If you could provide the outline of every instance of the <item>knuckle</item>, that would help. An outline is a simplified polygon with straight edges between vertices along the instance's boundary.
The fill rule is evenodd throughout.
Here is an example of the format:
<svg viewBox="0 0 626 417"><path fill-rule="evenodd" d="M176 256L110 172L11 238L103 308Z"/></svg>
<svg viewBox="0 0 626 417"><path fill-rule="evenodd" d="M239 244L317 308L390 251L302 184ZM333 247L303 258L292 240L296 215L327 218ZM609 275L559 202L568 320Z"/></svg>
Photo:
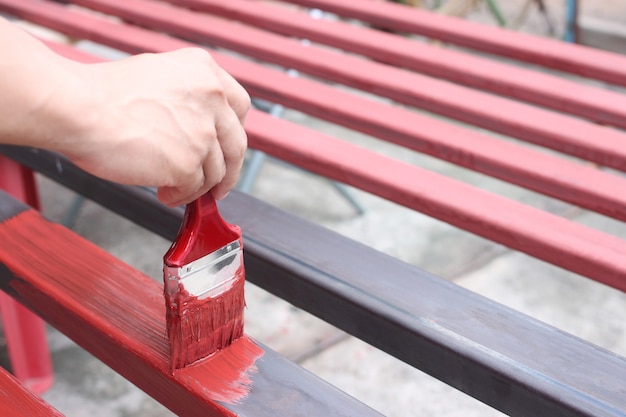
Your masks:
<svg viewBox="0 0 626 417"><path fill-rule="evenodd" d="M217 173L216 171L218 182L222 180L226 175L227 171L227 168L225 163L219 163L217 167Z"/></svg>
<svg viewBox="0 0 626 417"><path fill-rule="evenodd" d="M200 152L204 155L211 151L212 146L212 142L216 141L218 136L217 127L212 123L206 124L200 133L198 137L203 139L198 141L198 152Z"/></svg>
<svg viewBox="0 0 626 417"><path fill-rule="evenodd" d="M244 115L248 113L252 107L251 100L250 96L246 90L242 87L241 92L238 96L236 100L237 100L237 107L239 110L238 114L240 115Z"/></svg>
<svg viewBox="0 0 626 417"><path fill-rule="evenodd" d="M181 50L181 54L182 53L186 54L189 58L193 58L206 63L213 65L215 62L213 58L210 53L206 49L198 47L189 47Z"/></svg>
<svg viewBox="0 0 626 417"><path fill-rule="evenodd" d="M223 86L216 78L206 75L205 79L202 84L199 88L199 92L203 95L206 100L214 105L223 105L228 102L225 90Z"/></svg>
<svg viewBox="0 0 626 417"><path fill-rule="evenodd" d="M198 181L198 173L202 168L201 160L197 152L189 152L186 158L182 158L178 161L174 175L177 179L176 184L182 184L188 183L191 181Z"/></svg>
<svg viewBox="0 0 626 417"><path fill-rule="evenodd" d="M247 150L247 137L244 132L242 136L242 140L241 140L236 144L235 151L235 155L238 160L243 160L244 157Z"/></svg>

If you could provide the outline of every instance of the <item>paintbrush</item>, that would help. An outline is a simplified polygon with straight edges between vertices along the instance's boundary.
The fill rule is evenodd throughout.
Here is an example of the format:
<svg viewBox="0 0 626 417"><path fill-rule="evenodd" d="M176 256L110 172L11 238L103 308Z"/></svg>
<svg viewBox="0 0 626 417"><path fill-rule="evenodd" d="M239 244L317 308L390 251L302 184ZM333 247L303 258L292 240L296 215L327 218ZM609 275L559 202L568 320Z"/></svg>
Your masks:
<svg viewBox="0 0 626 417"><path fill-rule="evenodd" d="M170 346L171 368L172 372L207 357L228 346L243 334L244 284L243 250L241 229L224 221L218 211L215 199L210 192L186 206L182 223L177 236L164 258L164 289L166 305L167 332Z"/></svg>

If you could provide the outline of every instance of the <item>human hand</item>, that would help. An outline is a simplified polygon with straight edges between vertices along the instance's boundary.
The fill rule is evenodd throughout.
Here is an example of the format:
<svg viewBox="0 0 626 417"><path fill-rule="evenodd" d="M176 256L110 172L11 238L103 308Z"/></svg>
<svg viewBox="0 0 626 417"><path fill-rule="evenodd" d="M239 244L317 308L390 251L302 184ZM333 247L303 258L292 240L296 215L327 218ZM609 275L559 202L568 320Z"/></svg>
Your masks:
<svg viewBox="0 0 626 417"><path fill-rule="evenodd" d="M210 191L218 199L222 198L236 185L248 141L243 126L250 104L250 98L243 88L214 61L207 51L195 47L159 54L144 54L118 61L81 66L79 71L89 94L87 108L75 116L84 118L80 128L65 142L60 150L81 168L95 175L115 182L158 187L158 199L171 207L187 203Z"/></svg>

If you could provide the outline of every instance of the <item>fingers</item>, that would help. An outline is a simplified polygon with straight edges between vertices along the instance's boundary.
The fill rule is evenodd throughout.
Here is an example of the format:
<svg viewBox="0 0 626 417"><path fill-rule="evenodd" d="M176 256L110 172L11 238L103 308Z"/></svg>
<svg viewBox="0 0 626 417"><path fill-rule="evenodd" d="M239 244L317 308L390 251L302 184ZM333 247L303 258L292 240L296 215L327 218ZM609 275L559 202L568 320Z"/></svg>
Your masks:
<svg viewBox="0 0 626 417"><path fill-rule="evenodd" d="M216 127L217 137L223 157L223 161L225 169L223 178L211 188L212 195L217 199L223 199L236 184L238 180L244 157L247 146L247 137L243 126L240 122L239 116L233 111L229 111L230 115L225 115L223 119L218 120ZM244 113L242 117L246 118Z"/></svg>
<svg viewBox="0 0 626 417"><path fill-rule="evenodd" d="M205 182L204 175L202 170L196 170L195 178L190 178L180 185L174 186L162 186L157 189L157 198L164 204L170 207L177 207L189 203L200 196L199 191L201 187Z"/></svg>
<svg viewBox="0 0 626 417"><path fill-rule="evenodd" d="M228 73L220 67L218 67L217 72L218 78L222 85L229 105L233 111L234 111L242 126L244 125L246 116L251 106L251 100L246 90Z"/></svg>
<svg viewBox="0 0 626 417"><path fill-rule="evenodd" d="M215 144L201 161L202 165L191 171L191 173L182 177L183 181L178 186L164 186L157 189L157 196L159 200L170 207L174 207L186 204L198 198L211 190L214 186L222 181L225 176L227 171L224 157L217 141L214 141Z"/></svg>
<svg viewBox="0 0 626 417"><path fill-rule="evenodd" d="M218 122L217 131L217 142L220 146L215 146L207 155L201 168L196 170L195 174L179 186L165 186L158 189L157 196L161 202L171 207L179 206L190 202L210 191L216 199L223 199L237 183L243 162L247 142L246 134L235 113L231 111L231 122Z"/></svg>
<svg viewBox="0 0 626 417"><path fill-rule="evenodd" d="M242 165L247 145L247 138L244 128L245 118L251 106L251 100L246 90L228 73L217 64L209 55L209 59L226 102L219 105L220 111L215 114L215 126L216 138L220 148L221 161L217 161L217 154L209 156L203 165L206 183L202 186L201 191L205 192L210 190L216 199L223 199L232 188L236 185Z"/></svg>
<svg viewBox="0 0 626 417"><path fill-rule="evenodd" d="M185 171L176 177L176 182L158 188L158 198L164 203L170 206L178 206L189 202L210 191L216 199L223 199L236 184L242 167L247 144L247 138L244 128L245 119L251 105L250 98L247 92L233 77L220 67L206 51L194 48L181 51L175 62L182 63L184 56L197 61L187 74L187 80L195 79L199 82L194 88L196 93L193 97L198 98L198 106L189 125L198 128L199 124L205 124L200 136L196 129L194 134L188 135L186 141L191 144L201 137L201 145L196 144L188 149L184 161L193 161L193 174Z"/></svg>
<svg viewBox="0 0 626 417"><path fill-rule="evenodd" d="M208 143L213 144L203 159L200 166L178 186L168 186L159 188L157 194L160 201L169 206L174 207L189 203L210 191L216 199L223 199L237 183L247 145L247 136L237 114L227 106L216 118L214 134L207 138Z"/></svg>
<svg viewBox="0 0 626 417"><path fill-rule="evenodd" d="M226 111L217 118L215 127L219 144L223 155L225 170L223 178L211 187L211 192L216 199L223 199L237 183L247 147L247 136L244 129L245 119L251 105L251 101L247 91L228 73L217 65L216 73L222 87L227 103Z"/></svg>
<svg viewBox="0 0 626 417"><path fill-rule="evenodd" d="M191 47L165 53L166 54L189 54L201 60L204 64L203 71L208 67L218 81L230 107L234 111L242 125L245 123L245 118L251 106L251 100L246 90L227 72L222 68L217 63L206 49Z"/></svg>

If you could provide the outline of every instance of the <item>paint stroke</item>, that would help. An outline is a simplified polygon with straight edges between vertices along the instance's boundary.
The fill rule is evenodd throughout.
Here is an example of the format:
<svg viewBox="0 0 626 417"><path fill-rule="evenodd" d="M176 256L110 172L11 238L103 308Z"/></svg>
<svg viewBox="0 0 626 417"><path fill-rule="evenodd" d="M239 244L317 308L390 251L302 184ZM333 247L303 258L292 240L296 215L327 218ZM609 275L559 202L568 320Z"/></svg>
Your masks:
<svg viewBox="0 0 626 417"><path fill-rule="evenodd" d="M0 366L0 416L5 417L63 417L63 415L39 397L31 392L4 369Z"/></svg>
<svg viewBox="0 0 626 417"><path fill-rule="evenodd" d="M256 363L264 354L264 350L247 336L243 336L224 349L209 357L176 372L174 376L180 383L194 390L203 389L210 398L221 403L230 405L239 404L246 398L253 386L253 376L257 371Z"/></svg>

